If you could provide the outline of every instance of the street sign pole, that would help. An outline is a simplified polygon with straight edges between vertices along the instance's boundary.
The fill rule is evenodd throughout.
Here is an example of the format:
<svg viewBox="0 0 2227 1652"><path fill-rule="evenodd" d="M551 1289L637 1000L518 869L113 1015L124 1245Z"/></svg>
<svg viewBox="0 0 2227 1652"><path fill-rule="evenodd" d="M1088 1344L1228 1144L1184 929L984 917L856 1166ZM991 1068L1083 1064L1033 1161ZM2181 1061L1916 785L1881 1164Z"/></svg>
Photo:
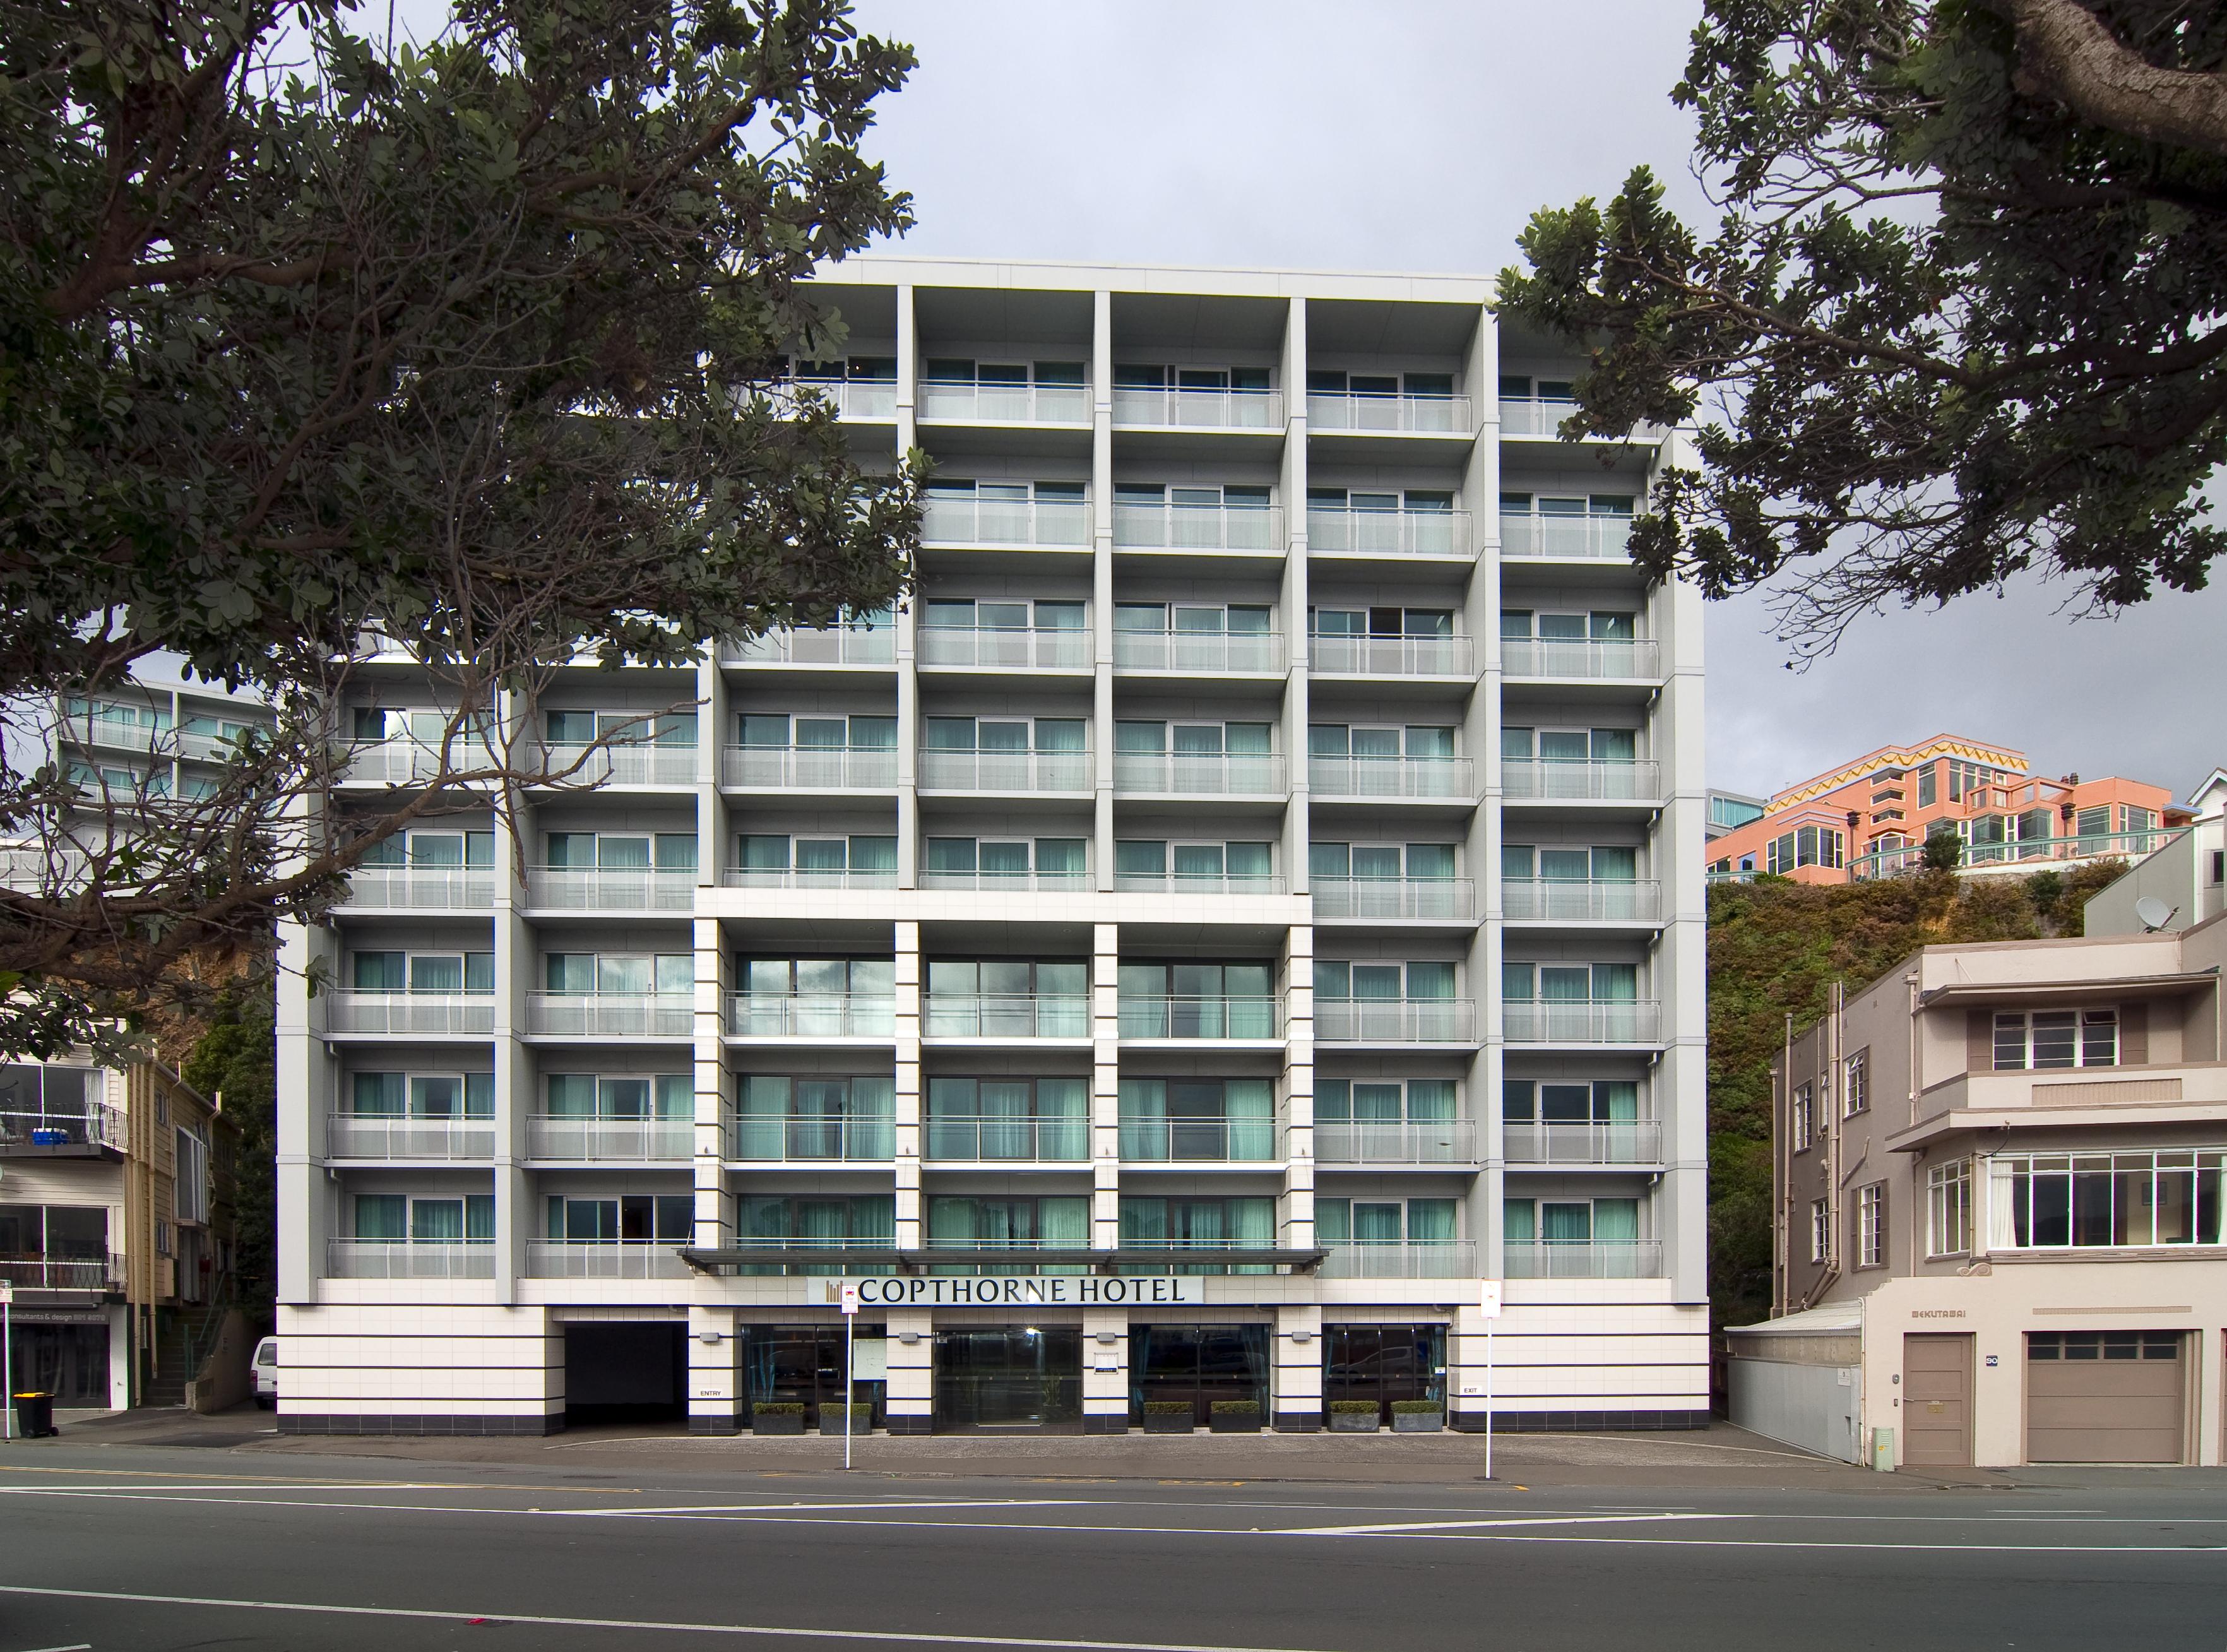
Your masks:
<svg viewBox="0 0 2227 1652"><path fill-rule="evenodd" d="M840 1304L845 1327L845 1377L844 1406L845 1471L852 1469L852 1439L855 1428L853 1362L855 1324L859 1306L858 1286L854 1283L845 1282L841 1288Z"/></svg>
<svg viewBox="0 0 2227 1652"><path fill-rule="evenodd" d="M0 1280L0 1438L12 1442L14 1417L12 1349L12 1300L14 1285L11 1281Z"/></svg>
<svg viewBox="0 0 2227 1652"><path fill-rule="evenodd" d="M1494 1329L1503 1307L1503 1286L1500 1281L1483 1281L1480 1292L1480 1312L1485 1322L1486 1348L1485 1399L1485 1478L1489 1481L1493 1477L1494 1386Z"/></svg>

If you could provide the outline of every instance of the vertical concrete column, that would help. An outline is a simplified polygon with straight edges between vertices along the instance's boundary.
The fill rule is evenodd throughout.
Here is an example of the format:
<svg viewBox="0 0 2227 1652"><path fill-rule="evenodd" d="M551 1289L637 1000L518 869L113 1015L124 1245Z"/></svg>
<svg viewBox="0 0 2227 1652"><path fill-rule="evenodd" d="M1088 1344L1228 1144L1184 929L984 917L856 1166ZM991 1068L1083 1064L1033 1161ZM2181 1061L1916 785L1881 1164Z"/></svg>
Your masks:
<svg viewBox="0 0 2227 1652"><path fill-rule="evenodd" d="M919 718L916 612L909 603L897 617L897 662L898 774L897 813L897 886L909 890L918 887L919 844L917 783ZM897 293L897 384L896 396L896 450L901 459L916 443L916 405L919 368L914 286L901 284Z"/></svg>
<svg viewBox="0 0 2227 1652"><path fill-rule="evenodd" d="M1114 488L1112 420L1112 334L1109 291L1094 293L1092 364L1093 403L1092 507L1093 583L1090 616L1094 644L1094 696L1091 735L1094 775L1094 886L1101 891L1114 888L1114 708L1113 668L1114 590L1113 552Z"/></svg>
<svg viewBox="0 0 2227 1652"><path fill-rule="evenodd" d="M492 1044L495 1079L492 1181L495 1221L495 1287L496 1301L507 1304L517 1301L516 1280L526 1271L526 1241L537 1233L531 1201L527 1134L536 1086L532 1049L522 1042L537 962L533 932L522 914L528 897L516 856L497 856L498 865L507 870L498 883L493 915L495 986ZM529 843L533 826L530 815L520 823L516 841Z"/></svg>
<svg viewBox="0 0 2227 1652"><path fill-rule="evenodd" d="M886 1313L887 1354L886 1412L889 1432L893 1435L920 1435L932 1432L933 1381L933 1311L926 1308L890 1308Z"/></svg>
<svg viewBox="0 0 2227 1652"><path fill-rule="evenodd" d="M1271 1349L1273 1427L1279 1432L1315 1432L1324 1428L1322 1377L1322 1310L1319 1304L1291 1303L1276 1306Z"/></svg>
<svg viewBox="0 0 2227 1652"><path fill-rule="evenodd" d="M1309 791L1307 748L1310 696L1308 646L1310 594L1306 501L1309 458L1306 409L1306 300L1295 297L1289 304L1281 369L1286 411L1285 438L1279 484L1286 515L1287 545L1280 598L1280 625L1286 635L1289 660L1282 739L1290 777L1290 794L1280 848L1287 887L1294 893L1308 893Z"/></svg>
<svg viewBox="0 0 2227 1652"><path fill-rule="evenodd" d="M1312 1099L1314 1048L1312 979L1314 934L1311 923L1290 928L1283 964L1286 1009L1286 1065L1282 1083L1286 1116L1285 1170L1279 1225L1282 1245L1290 1248L1307 1248L1315 1243L1315 1176Z"/></svg>
<svg viewBox="0 0 2227 1652"><path fill-rule="evenodd" d="M894 924L895 1029L894 1107L896 1151L894 1158L896 1241L900 1249L918 1249L923 1243L921 1152L922 1088L921 1046L922 973L919 922L902 922Z"/></svg>
<svg viewBox="0 0 2227 1652"><path fill-rule="evenodd" d="M1498 508L1500 460L1497 329L1490 314L1481 308L1464 368L1468 393L1477 413L1477 434L1464 473L1462 502L1470 515L1477 558L1463 609L1477 679L1464 722L1465 739L1480 785L1481 806L1472 818L1465 849L1480 920L1469 949L1470 994L1478 1005L1480 1049L1466 1073L1461 1116L1471 1122L1482 1171L1468 1191L1464 1217L1484 1277L1499 1279L1504 1267L1503 1211L1504 1196L1503 1088L1505 1068L1502 975L1504 903L1502 877L1504 786L1501 756L1503 659L1499 625L1503 600Z"/></svg>
<svg viewBox="0 0 2227 1652"><path fill-rule="evenodd" d="M718 785L720 753L734 726L734 700L718 660L723 644L711 645L698 668L699 722L697 831L698 887L714 888L720 883L721 870L734 839L730 808Z"/></svg>
<svg viewBox="0 0 2227 1652"><path fill-rule="evenodd" d="M1120 1059L1119 925L1101 922L1094 927L1092 971L1093 1067L1090 1100L1093 1179L1092 1244L1094 1248L1111 1249L1119 1244L1120 1150L1119 1109Z"/></svg>
<svg viewBox="0 0 2227 1652"><path fill-rule="evenodd" d="M733 1196L727 1183L724 1163L728 1154L731 1113L724 1035L725 1010L732 966L718 920L700 917L693 921L692 941L694 954L692 1069L694 1108L694 1245L716 1249L731 1242L737 1231Z"/></svg>
<svg viewBox="0 0 2227 1652"><path fill-rule="evenodd" d="M1128 1319L1126 1309L1085 1309L1083 1317L1082 1336L1083 1421L1085 1434L1126 1433L1129 1425Z"/></svg>
<svg viewBox="0 0 2227 1652"><path fill-rule="evenodd" d="M737 1433L743 1421L740 1368L741 1339L737 1311L724 1306L692 1304L688 1308L688 1418L691 1434L726 1435Z"/></svg>
<svg viewBox="0 0 2227 1652"><path fill-rule="evenodd" d="M326 1123L337 1098L336 1065L321 1036L329 1005L309 995L314 972L338 980L339 950L334 932L290 922L279 925L275 1013L276 1051L276 1159L275 1172L277 1300L285 1305L314 1304L327 1265L327 1240L342 1234L344 1215L326 1167ZM120 1374L129 1370L128 1357L112 1368Z"/></svg>

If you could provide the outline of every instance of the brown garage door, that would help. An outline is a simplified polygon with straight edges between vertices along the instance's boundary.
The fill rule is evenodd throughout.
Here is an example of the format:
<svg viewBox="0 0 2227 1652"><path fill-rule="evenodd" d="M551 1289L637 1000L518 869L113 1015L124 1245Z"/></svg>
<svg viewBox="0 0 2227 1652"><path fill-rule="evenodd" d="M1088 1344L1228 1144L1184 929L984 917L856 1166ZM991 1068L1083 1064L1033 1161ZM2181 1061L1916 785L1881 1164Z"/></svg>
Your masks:
<svg viewBox="0 0 2227 1652"><path fill-rule="evenodd" d="M2186 1414L2183 1336L2172 1331L2030 1332L2027 1340L2026 1458L2034 1463L2178 1464L2183 1461Z"/></svg>
<svg viewBox="0 0 2227 1652"><path fill-rule="evenodd" d="M1969 1466L1972 1463L1972 1337L1970 1334L1905 1334L1903 1388L1904 1463L1910 1466Z"/></svg>

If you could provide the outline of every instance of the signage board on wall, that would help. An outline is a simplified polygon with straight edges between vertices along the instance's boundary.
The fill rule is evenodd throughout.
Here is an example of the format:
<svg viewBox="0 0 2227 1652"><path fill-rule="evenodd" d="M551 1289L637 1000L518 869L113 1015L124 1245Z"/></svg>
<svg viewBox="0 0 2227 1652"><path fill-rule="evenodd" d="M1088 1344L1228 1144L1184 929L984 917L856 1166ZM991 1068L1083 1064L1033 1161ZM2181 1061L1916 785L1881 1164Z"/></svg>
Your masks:
<svg viewBox="0 0 2227 1652"><path fill-rule="evenodd" d="M835 1306L853 1289L860 1307L1011 1306L1143 1307L1203 1303L1203 1279L1195 1276L1038 1275L996 1277L869 1277L851 1280L826 1280L826 1302Z"/></svg>

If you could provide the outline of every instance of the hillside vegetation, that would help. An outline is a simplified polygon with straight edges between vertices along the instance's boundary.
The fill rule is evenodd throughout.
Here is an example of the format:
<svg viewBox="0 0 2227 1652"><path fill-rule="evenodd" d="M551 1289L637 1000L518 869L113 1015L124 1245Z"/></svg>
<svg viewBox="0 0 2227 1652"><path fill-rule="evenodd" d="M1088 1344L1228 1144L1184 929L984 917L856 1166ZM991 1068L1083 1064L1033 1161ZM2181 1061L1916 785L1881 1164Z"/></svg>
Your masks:
<svg viewBox="0 0 2227 1652"><path fill-rule="evenodd" d="M2079 935L2084 901L2126 869L2111 860L2064 872L2041 871L2026 877L1962 878L1946 871L1866 883L1816 887L1764 875L1751 883L1716 884L1709 892L1710 1279L1713 1322L1720 1325L1753 1323L1770 1312L1771 1249L1771 1061L1782 1048L1790 1014L1796 1035L1824 1014L1835 979L1856 992L1924 944Z"/></svg>

